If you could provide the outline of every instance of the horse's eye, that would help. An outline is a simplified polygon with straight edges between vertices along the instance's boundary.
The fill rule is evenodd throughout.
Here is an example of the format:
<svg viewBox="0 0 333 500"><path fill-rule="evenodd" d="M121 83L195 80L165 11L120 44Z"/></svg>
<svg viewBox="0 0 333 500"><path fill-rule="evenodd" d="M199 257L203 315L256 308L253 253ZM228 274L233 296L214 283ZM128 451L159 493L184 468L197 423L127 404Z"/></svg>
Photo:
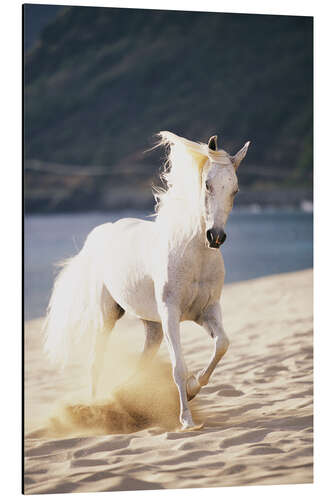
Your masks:
<svg viewBox="0 0 333 500"><path fill-rule="evenodd" d="M208 181L206 181L205 184L206 189L208 192L212 192L212 188Z"/></svg>
<svg viewBox="0 0 333 500"><path fill-rule="evenodd" d="M238 187L233 193L233 196L235 196L239 191Z"/></svg>

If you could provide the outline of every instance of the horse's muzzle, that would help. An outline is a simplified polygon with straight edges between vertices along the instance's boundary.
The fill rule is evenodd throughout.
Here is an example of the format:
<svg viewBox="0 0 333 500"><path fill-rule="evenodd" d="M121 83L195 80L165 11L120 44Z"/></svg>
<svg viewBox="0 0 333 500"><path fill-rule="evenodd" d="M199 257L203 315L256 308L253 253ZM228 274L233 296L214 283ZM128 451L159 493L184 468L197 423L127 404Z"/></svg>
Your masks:
<svg viewBox="0 0 333 500"><path fill-rule="evenodd" d="M213 228L209 230L208 230L206 234L207 239L210 248L218 248L225 242L226 238L226 234L223 230L219 230L219 231Z"/></svg>

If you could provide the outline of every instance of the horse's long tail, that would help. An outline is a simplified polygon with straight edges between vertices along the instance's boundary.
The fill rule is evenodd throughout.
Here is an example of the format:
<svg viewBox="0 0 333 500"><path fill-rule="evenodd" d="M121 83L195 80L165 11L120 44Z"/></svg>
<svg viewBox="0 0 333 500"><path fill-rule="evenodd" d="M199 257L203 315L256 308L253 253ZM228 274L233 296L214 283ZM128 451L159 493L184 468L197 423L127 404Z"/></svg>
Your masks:
<svg viewBox="0 0 333 500"><path fill-rule="evenodd" d="M64 366L76 360L82 363L91 363L97 336L103 326L103 316L101 299L102 295L103 283L98 267L98 258L93 251L96 245L91 233L81 251L75 256L62 264L62 269L56 279L48 307L46 320L44 328L44 349L50 359Z"/></svg>

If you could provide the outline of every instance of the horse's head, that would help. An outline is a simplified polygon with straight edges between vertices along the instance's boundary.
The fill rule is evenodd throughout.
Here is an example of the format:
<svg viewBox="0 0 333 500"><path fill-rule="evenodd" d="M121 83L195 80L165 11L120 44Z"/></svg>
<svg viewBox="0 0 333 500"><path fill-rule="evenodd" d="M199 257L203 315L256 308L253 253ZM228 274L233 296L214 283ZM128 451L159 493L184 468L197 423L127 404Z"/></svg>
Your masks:
<svg viewBox="0 0 333 500"><path fill-rule="evenodd" d="M223 244L226 239L225 226L233 205L234 198L238 191L238 182L236 172L241 162L245 156L250 142L247 142L243 147L236 155L232 156L222 150L219 151L217 147L217 136L212 136L208 142L208 160L203 170L203 178L204 216L206 228L206 243L208 247L217 249Z"/></svg>

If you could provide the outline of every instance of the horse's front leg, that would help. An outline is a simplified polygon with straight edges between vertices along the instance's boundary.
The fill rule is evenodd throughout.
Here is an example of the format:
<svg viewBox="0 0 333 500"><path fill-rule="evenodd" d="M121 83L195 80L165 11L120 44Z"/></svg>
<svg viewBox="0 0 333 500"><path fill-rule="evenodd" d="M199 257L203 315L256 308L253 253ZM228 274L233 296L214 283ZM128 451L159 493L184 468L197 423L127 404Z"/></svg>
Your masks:
<svg viewBox="0 0 333 500"><path fill-rule="evenodd" d="M173 374L173 378L178 390L180 405L180 412L179 419L182 426L182 430L194 430L199 428L202 426L194 424L191 412L188 404L186 387L187 377L187 369L181 348L180 339L180 313L177 307L163 304L160 308L160 313L164 335L166 340L172 365Z"/></svg>
<svg viewBox="0 0 333 500"><path fill-rule="evenodd" d="M229 341L222 324L222 318L221 307L219 302L208 307L198 322L207 331L214 341L214 349L208 365L196 375L191 375L187 382L187 391L188 399L191 399L200 391L201 387L207 385L211 375L219 362L228 349Z"/></svg>

